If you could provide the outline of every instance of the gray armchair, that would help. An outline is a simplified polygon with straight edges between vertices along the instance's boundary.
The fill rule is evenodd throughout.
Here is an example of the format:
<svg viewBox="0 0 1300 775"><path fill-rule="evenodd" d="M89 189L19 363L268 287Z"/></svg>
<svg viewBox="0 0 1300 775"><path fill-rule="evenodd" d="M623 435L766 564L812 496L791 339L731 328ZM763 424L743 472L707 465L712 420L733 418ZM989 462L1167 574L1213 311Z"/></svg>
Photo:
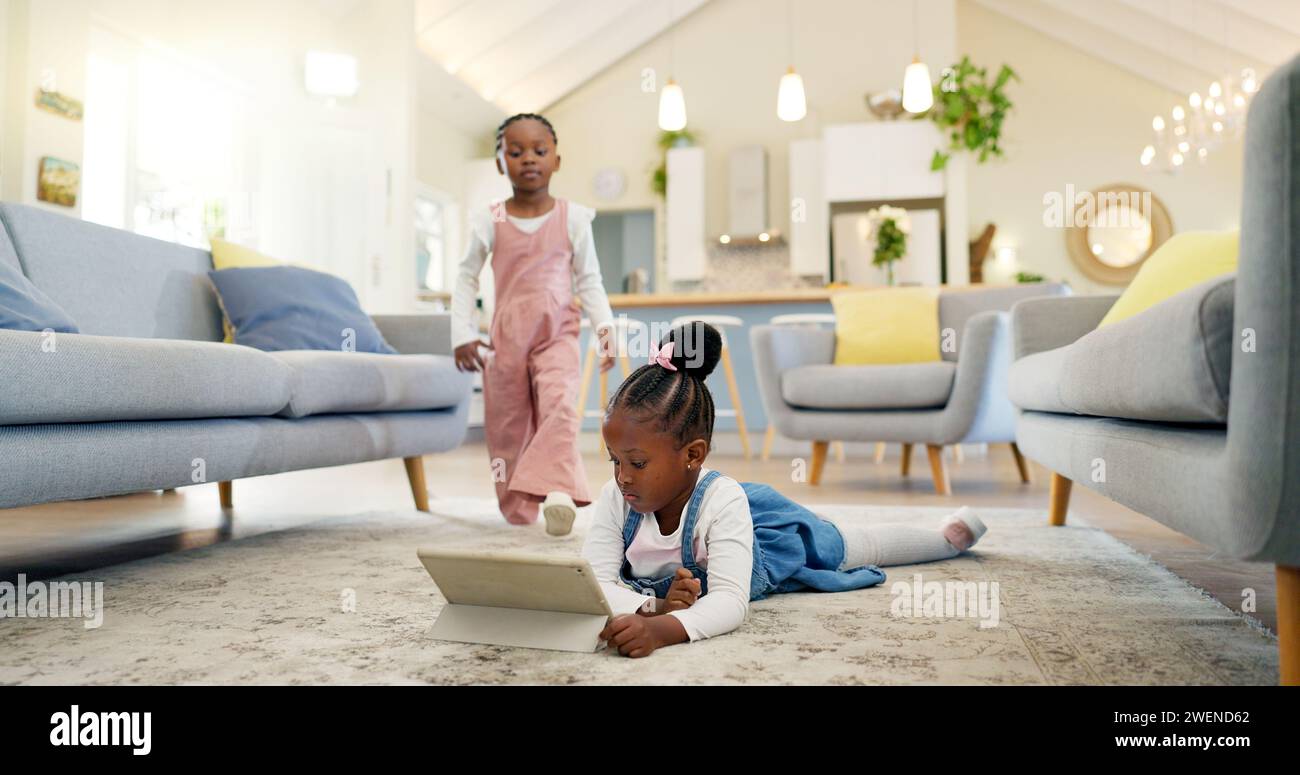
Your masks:
<svg viewBox="0 0 1300 775"><path fill-rule="evenodd" d="M1013 309L1017 361L1011 369L1012 399L1022 410L1015 437L1024 453L1053 471L1048 520L1064 525L1072 482L1077 482L1233 557L1276 564L1281 677L1284 684L1300 684L1300 189L1300 56L1278 70L1255 97L1248 116L1238 273L1200 284L1123 321L1095 328L1116 297L1098 297L1024 301Z"/></svg>
<svg viewBox="0 0 1300 775"><path fill-rule="evenodd" d="M987 289L951 289L941 293L938 308L940 330L955 333L955 352L943 352L941 361L912 364L851 366L833 366L835 335L831 330L767 325L751 328L751 339L760 394L770 422L784 437L814 442L809 482L819 484L829 441L901 442L903 446L902 475L908 476L913 444L926 444L936 491L945 495L951 490L942 452L945 445L961 443L1011 443L1023 481L1028 481L1028 469L1014 445L1015 410L1007 398L1006 379L1012 356L1009 308L1024 298L1068 294L1068 287L1058 284L1037 284Z"/></svg>

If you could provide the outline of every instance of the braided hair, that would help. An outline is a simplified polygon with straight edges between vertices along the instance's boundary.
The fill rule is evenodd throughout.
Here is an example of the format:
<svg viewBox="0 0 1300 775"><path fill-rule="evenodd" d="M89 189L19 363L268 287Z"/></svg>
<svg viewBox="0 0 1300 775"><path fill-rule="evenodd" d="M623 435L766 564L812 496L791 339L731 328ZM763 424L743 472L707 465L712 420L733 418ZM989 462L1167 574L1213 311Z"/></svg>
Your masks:
<svg viewBox="0 0 1300 775"><path fill-rule="evenodd" d="M547 129L551 135L554 143L558 146L558 138L554 129L549 120L540 114L528 113L519 113L506 118L500 125L496 133L494 154L499 154L502 150L505 130L514 122L522 120L534 120L543 124Z"/></svg>
<svg viewBox="0 0 1300 775"><path fill-rule="evenodd" d="M722 338L717 329L701 321L693 321L670 330L660 342L660 346L674 342L671 364L678 370L673 371L654 363L640 367L623 382L611 400L607 412L622 408L658 416L662 430L674 435L679 449L694 439L703 439L710 445L715 416L714 402L704 380L715 368L721 357Z"/></svg>

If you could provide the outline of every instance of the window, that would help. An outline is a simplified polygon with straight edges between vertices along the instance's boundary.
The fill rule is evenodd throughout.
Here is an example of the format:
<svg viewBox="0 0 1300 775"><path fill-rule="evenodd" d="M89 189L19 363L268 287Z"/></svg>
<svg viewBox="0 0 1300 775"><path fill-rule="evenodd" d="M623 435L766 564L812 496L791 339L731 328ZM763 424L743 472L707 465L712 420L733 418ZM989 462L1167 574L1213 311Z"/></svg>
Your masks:
<svg viewBox="0 0 1300 775"><path fill-rule="evenodd" d="M231 85L172 54L95 25L91 32L91 51L88 58L83 189L83 218L176 243L207 249L212 236L244 240L252 233L252 205L246 184L253 176L242 147L246 99Z"/></svg>

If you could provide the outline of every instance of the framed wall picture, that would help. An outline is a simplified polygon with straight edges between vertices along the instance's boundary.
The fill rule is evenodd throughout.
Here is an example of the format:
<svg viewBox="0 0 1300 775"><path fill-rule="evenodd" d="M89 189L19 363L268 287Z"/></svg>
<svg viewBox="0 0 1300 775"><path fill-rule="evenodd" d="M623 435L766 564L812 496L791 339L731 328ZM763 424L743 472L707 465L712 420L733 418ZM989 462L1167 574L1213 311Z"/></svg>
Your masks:
<svg viewBox="0 0 1300 775"><path fill-rule="evenodd" d="M75 207L80 180L80 169L78 164L48 156L40 159L38 174L37 196L38 200L68 207Z"/></svg>
<svg viewBox="0 0 1300 775"><path fill-rule="evenodd" d="M36 106L46 111L74 121L82 120L84 113L83 102L54 91L39 89L36 94L35 102Z"/></svg>

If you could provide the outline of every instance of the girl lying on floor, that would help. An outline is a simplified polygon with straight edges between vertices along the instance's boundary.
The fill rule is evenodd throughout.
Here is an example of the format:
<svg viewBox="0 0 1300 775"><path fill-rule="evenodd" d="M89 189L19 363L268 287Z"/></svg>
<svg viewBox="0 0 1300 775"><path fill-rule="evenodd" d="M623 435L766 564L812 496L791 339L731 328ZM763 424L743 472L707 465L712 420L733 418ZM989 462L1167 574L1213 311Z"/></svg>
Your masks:
<svg viewBox="0 0 1300 775"><path fill-rule="evenodd" d="M650 363L629 375L608 404L602 430L615 472L595 502L594 520L582 549L616 615L600 637L624 656L643 657L664 646L725 634L743 624L750 602L774 594L800 590L845 591L877 585L886 578L878 566L903 565L951 558L972 547L987 529L966 507L953 514L938 530L899 524L859 525L822 518L763 484L741 483L705 467L714 424L714 404L705 380L721 358L721 336L715 328L698 321L672 329L652 354Z"/></svg>

